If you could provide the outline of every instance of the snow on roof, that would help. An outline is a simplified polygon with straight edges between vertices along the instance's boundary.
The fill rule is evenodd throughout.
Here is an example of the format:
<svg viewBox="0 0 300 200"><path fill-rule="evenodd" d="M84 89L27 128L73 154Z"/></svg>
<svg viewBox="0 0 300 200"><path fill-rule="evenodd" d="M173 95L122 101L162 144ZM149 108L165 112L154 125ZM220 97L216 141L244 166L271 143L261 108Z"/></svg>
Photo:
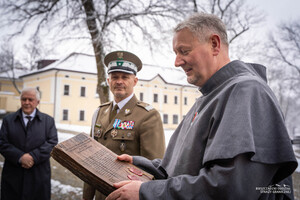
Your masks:
<svg viewBox="0 0 300 200"><path fill-rule="evenodd" d="M17 78L16 79L25 74L28 73L28 69L21 69L15 68L14 71L14 75L12 70L6 71L4 71L0 72L0 78L2 78L9 79L15 77L13 78Z"/></svg>
<svg viewBox="0 0 300 200"><path fill-rule="evenodd" d="M137 73L137 77L141 80L148 80L148 81L153 79L157 76L160 76L166 83L180 85L190 86L195 87L195 86L190 85L187 81L187 80L186 76L184 72L181 68L169 67L165 67L150 65L144 64L142 70Z"/></svg>
<svg viewBox="0 0 300 200"><path fill-rule="evenodd" d="M62 70L79 72L84 73L88 73L97 74L96 61L94 55L90 55L81 53L75 53L75 52L43 68L38 70L34 70L23 76L27 76L38 73L51 70ZM149 81L153 79L159 75L166 83L180 85L190 86L195 87L187 83L185 72L181 68L169 67L163 67L145 64L144 63L142 70L137 73L137 77L141 80Z"/></svg>
<svg viewBox="0 0 300 200"><path fill-rule="evenodd" d="M34 74L43 72L51 70L58 70L73 71L77 72L88 73L97 74L97 71L95 57L92 55L85 54L81 53L78 53L74 52L63 58L43 68L34 70L30 72L23 76L28 76Z"/></svg>

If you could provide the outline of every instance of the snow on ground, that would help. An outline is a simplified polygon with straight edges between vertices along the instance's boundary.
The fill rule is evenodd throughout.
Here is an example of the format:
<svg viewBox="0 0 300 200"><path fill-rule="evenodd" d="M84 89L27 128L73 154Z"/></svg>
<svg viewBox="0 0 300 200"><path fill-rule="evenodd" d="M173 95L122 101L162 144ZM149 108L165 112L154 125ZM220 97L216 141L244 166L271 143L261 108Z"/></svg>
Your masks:
<svg viewBox="0 0 300 200"><path fill-rule="evenodd" d="M300 157L297 157L298 166L296 170L296 171L300 173Z"/></svg>
<svg viewBox="0 0 300 200"><path fill-rule="evenodd" d="M56 194L58 193L63 194L69 194L70 192L74 192L76 194L80 196L82 195L82 188L76 187L71 187L73 186L63 184L59 181L51 179L51 193Z"/></svg>
<svg viewBox="0 0 300 200"><path fill-rule="evenodd" d="M298 167L297 167L296 171L300 173L300 145L295 146L297 145L295 145L293 146L296 157L298 163Z"/></svg>
<svg viewBox="0 0 300 200"><path fill-rule="evenodd" d="M165 135L165 138L166 148L172 135L174 131L174 130L169 129L165 129L164 131Z"/></svg>
<svg viewBox="0 0 300 200"><path fill-rule="evenodd" d="M82 126L76 125L66 124L62 124L56 123L56 128L59 130L61 130L73 132L83 132L89 134L90 132L91 127L89 126Z"/></svg>
<svg viewBox="0 0 300 200"><path fill-rule="evenodd" d="M58 141L59 143L71 138L72 137L76 135L68 133L63 133L58 131Z"/></svg>

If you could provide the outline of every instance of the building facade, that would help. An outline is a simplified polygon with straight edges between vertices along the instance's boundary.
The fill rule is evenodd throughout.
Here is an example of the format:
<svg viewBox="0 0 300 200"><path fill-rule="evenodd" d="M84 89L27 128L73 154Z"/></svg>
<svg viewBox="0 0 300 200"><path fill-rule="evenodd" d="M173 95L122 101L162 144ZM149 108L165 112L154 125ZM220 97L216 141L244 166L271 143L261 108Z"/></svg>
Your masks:
<svg viewBox="0 0 300 200"><path fill-rule="evenodd" d="M90 126L93 113L100 104L99 96L96 91L97 81L97 73L95 59L93 56L80 53L72 53L64 58L51 63L44 67L39 67L39 69L21 75L19 80L20 88L25 87L35 87L41 92L41 100L38 108L42 111L54 117L56 124L61 124L85 126ZM186 78L183 72L175 68L164 68L144 65L142 70L137 75L139 80L134 90L137 97L141 100L150 104L160 112L165 129L175 129L183 118L189 109L200 95L200 93L197 88L186 83ZM12 84L1 79L1 85L0 99L1 109L5 110L12 113L20 107L19 94L13 92L13 88L9 88Z"/></svg>

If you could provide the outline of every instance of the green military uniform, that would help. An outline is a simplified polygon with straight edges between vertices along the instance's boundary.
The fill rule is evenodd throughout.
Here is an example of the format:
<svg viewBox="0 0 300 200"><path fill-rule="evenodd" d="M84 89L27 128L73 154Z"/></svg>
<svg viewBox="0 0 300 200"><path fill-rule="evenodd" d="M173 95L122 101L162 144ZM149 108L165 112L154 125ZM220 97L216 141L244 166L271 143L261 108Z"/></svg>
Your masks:
<svg viewBox="0 0 300 200"><path fill-rule="evenodd" d="M101 105L94 114L91 132L91 136L96 140L117 154L141 155L149 159L162 158L165 150L165 141L162 123L159 112L150 105L140 101L139 101L134 94L131 98L110 121L110 117L113 109L113 102L109 102ZM105 56L104 62L108 69L107 73L119 72L136 75L136 74L142 67L142 63L138 57L130 52L120 51L114 51ZM84 182L83 199L88 200L92 200L95 194L95 189ZM96 200L105 199L104 195L97 191L96 192Z"/></svg>
<svg viewBox="0 0 300 200"><path fill-rule="evenodd" d="M109 116L113 106L113 102L102 104L97 114L96 122L92 126L94 134L94 139L96 140L114 152L119 155L125 153L131 155L140 155L151 159L164 157L165 145L164 133L160 115L157 110L156 110L150 105L140 101L134 95L119 112L111 122L109 122ZM85 183L84 186L84 199L88 200L93 198L95 191L95 189ZM96 200L105 199L104 195L97 191L96 192ZM118 127L116 122L120 122Z"/></svg>

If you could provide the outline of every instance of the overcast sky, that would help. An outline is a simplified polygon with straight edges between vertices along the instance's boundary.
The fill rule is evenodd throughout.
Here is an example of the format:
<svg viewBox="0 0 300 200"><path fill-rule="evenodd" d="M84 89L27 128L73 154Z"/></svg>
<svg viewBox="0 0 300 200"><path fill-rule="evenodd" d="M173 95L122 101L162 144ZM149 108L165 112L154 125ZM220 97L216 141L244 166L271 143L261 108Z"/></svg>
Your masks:
<svg viewBox="0 0 300 200"><path fill-rule="evenodd" d="M246 0L246 3L257 7L257 10L263 11L266 15L266 20L261 26L261 27L254 31L260 31L264 33L259 35L263 40L263 34L267 34L271 31L274 30L279 23L299 19L300 21L300 0ZM151 63L160 65L162 62L164 66L167 65L170 67L174 67L174 60L175 56L170 50L168 56L160 57L160 59L158 55L155 56L156 63ZM149 57L149 53L142 53L138 48L133 50L133 51L138 53L142 57L142 61L146 63L150 63L154 61ZM255 57L251 62L256 62ZM161 50L157 50L160 52Z"/></svg>
<svg viewBox="0 0 300 200"><path fill-rule="evenodd" d="M270 31L274 30L275 26L281 22L293 20L298 19L300 20L300 0L246 0L247 4L258 6L257 7L258 10L262 10L266 15L266 21L261 27L258 31L262 31L262 33L266 34ZM170 67L174 66L174 60L175 56L172 52L171 37L169 43L169 49L156 49L157 55L154 55L154 61L150 53L150 52L146 50L148 47L141 45L138 47L124 47L124 51L125 50L131 51L137 54L141 58L144 63L161 65ZM93 53L91 46L76 45L79 42L74 42L69 44L62 47L56 48L57 54L51 55L47 59L57 59L61 58L74 51L78 52ZM165 56L160 56L163 52L167 52ZM22 52L19 45L16 49ZM262 37L262 34L259 34L259 37Z"/></svg>
<svg viewBox="0 0 300 200"><path fill-rule="evenodd" d="M298 18L299 20L300 14L300 0L248 0L246 1L254 5L257 5L257 7L267 13L267 20L270 24L275 25L283 21L288 20L293 20Z"/></svg>

